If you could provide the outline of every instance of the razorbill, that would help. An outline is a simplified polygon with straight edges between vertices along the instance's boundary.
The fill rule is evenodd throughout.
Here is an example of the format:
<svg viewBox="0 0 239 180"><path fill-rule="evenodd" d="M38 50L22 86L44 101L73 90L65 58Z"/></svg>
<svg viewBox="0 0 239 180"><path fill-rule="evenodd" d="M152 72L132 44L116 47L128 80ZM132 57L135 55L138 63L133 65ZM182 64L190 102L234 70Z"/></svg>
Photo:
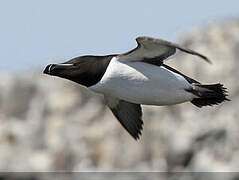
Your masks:
<svg viewBox="0 0 239 180"><path fill-rule="evenodd" d="M210 106L218 104L228 100L226 88L220 83L207 85L202 84L195 80L164 64L164 60L175 54L176 50L180 50L187 53L198 56L208 62L210 62L206 56L194 51L180 46L180 45L163 40L149 37L136 37L137 44L136 48L126 53L102 56L85 56L77 57L61 64L48 64L44 70L44 73L49 75L56 76L70 80L87 87L92 91L103 94L108 106L121 124L136 141L140 137L143 125L141 104L162 106L167 105L172 105L182 103L189 101L197 107Z"/></svg>

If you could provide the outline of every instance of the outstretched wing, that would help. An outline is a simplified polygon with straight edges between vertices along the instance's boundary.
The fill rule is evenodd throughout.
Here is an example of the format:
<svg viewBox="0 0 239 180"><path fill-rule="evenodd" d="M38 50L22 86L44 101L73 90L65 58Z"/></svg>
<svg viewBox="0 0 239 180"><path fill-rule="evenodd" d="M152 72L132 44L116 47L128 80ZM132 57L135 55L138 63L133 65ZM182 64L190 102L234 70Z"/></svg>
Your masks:
<svg viewBox="0 0 239 180"><path fill-rule="evenodd" d="M139 139L141 132L143 128L142 114L142 110L140 104L136 104L132 103L122 100L116 98L106 97L105 97L108 107L109 107L114 115L120 123L128 132L135 140Z"/></svg>
<svg viewBox="0 0 239 180"><path fill-rule="evenodd" d="M180 46L180 45L167 41L159 39L148 37L143 36L136 38L137 45L138 44L136 48L128 52L118 55L119 56L121 60L130 61L143 61L147 63L147 61L154 63L154 61L162 61L171 56L175 53L177 49L190 54L198 56L205 60L206 62L210 63L210 60L205 56L195 51Z"/></svg>

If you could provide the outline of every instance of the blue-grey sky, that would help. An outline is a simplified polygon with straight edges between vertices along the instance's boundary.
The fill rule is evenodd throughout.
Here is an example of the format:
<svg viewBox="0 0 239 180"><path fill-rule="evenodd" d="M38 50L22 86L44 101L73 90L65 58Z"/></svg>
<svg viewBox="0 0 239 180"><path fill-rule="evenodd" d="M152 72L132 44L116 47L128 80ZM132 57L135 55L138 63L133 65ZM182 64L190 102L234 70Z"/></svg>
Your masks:
<svg viewBox="0 0 239 180"><path fill-rule="evenodd" d="M53 62L61 62L76 56L90 54L100 55L124 52L136 46L135 40L136 36L145 35L176 41L179 36L184 32L188 32L196 27L217 22L226 18L235 17L239 16L239 1L233 0L156 0L62 0L1 0L0 5L0 71L18 71L42 68L48 63Z"/></svg>

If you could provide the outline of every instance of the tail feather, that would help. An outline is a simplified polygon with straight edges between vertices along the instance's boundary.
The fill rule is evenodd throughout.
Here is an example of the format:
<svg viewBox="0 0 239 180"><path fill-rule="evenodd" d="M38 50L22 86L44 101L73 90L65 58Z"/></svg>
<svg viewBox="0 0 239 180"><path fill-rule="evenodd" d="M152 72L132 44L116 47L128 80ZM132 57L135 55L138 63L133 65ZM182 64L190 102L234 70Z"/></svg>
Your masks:
<svg viewBox="0 0 239 180"><path fill-rule="evenodd" d="M217 84L204 85L202 84L193 84L193 89L189 91L197 96L197 98L195 98L190 102L193 104L198 107L207 106L217 105L225 101L231 101L227 98L228 94L227 90L223 85L219 83Z"/></svg>

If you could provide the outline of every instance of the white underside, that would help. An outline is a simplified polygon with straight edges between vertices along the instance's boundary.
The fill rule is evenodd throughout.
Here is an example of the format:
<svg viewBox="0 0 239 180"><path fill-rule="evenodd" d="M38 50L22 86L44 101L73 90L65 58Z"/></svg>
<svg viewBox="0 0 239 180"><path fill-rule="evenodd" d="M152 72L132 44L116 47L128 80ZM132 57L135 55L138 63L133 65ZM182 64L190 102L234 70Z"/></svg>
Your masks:
<svg viewBox="0 0 239 180"><path fill-rule="evenodd" d="M184 90L191 87L191 84L186 81L184 77L165 68L161 66L157 66L146 63L136 61L134 62L122 62L116 58L113 58L110 63L105 73L100 82L95 85L90 87L90 89L98 93L101 93L107 96L115 97L120 99L134 103L152 105L167 105L176 104L188 101L191 101L195 96Z"/></svg>

